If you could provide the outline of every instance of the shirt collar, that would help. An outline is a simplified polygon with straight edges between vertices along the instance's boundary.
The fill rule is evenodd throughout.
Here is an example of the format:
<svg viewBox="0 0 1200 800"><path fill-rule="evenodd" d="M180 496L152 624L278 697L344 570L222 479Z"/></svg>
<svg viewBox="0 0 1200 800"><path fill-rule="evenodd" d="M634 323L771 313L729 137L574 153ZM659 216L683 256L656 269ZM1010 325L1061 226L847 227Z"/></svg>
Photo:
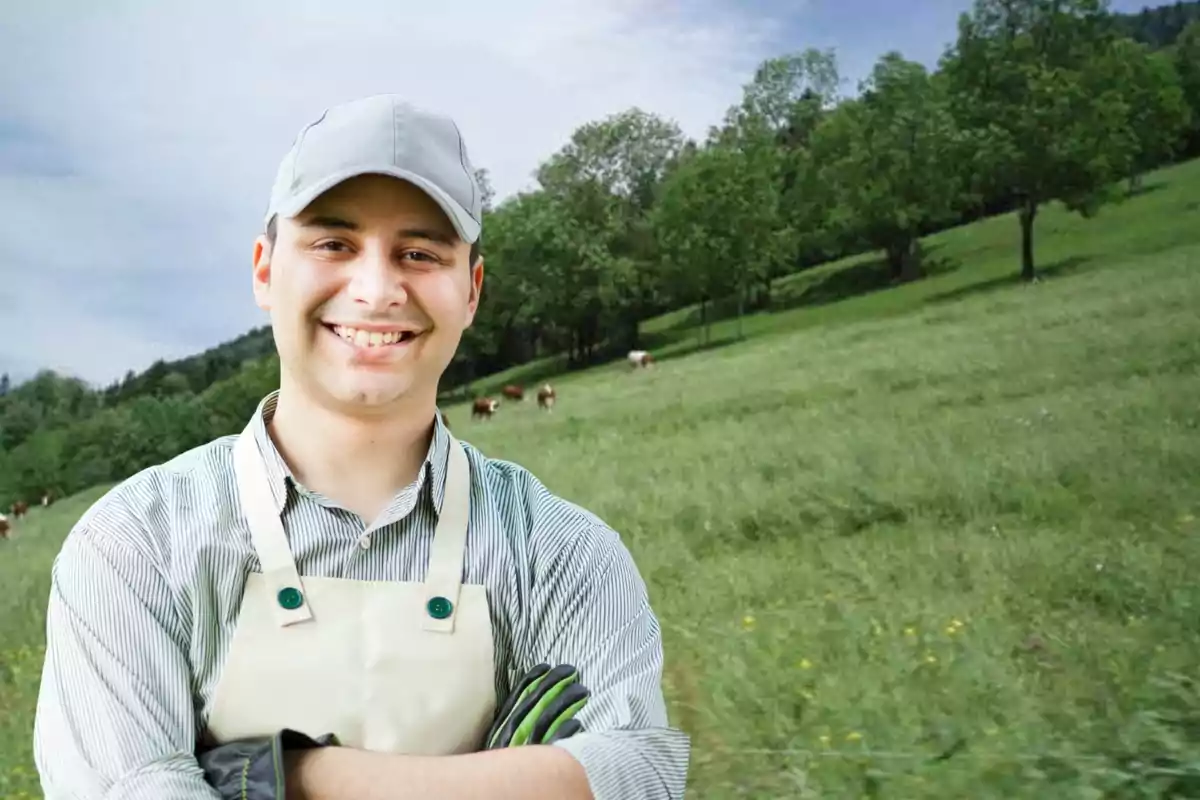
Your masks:
<svg viewBox="0 0 1200 800"><path fill-rule="evenodd" d="M251 430L263 459L275 507L281 513L286 506L289 482L294 486L298 484L291 469L283 458L270 435L267 427L277 408L279 389L265 396L259 403L251 424ZM419 494L423 489L427 478L432 475L431 487L434 512L439 516L445 492L446 475L450 438L439 411L435 411L434 434L414 486L407 487L399 493L415 488Z"/></svg>

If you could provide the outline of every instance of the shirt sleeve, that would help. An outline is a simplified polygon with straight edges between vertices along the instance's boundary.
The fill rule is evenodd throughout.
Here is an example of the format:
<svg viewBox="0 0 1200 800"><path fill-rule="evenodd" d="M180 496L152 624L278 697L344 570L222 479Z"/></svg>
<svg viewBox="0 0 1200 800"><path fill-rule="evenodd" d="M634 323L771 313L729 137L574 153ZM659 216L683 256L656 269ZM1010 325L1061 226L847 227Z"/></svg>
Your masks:
<svg viewBox="0 0 1200 800"><path fill-rule="evenodd" d="M616 532L595 520L580 532L572 531L567 540L561 530L551 535L558 540L544 561L535 557L528 625L530 631L525 669L538 662L574 664L591 696L577 716L585 730L555 744L570 753L583 765L595 800L674 800L684 796L690 747L688 735L669 726L662 688L663 653L660 626L649 604L646 587L631 556Z"/></svg>
<svg viewBox="0 0 1200 800"><path fill-rule="evenodd" d="M177 622L167 581L151 560L149 549L141 550L125 534L137 524L118 519L91 530L82 522L71 531L53 565L46 629L47 645L34 726L34 757L46 800L220 800L220 794L206 782L195 756L194 710L183 633Z"/></svg>

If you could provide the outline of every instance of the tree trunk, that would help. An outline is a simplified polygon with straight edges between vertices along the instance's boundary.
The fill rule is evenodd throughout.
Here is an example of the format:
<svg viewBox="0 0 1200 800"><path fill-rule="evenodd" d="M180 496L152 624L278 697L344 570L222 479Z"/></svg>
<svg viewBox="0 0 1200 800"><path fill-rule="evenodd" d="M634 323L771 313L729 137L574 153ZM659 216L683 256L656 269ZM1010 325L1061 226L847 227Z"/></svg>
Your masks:
<svg viewBox="0 0 1200 800"><path fill-rule="evenodd" d="M897 284L901 279L903 264L903 255L894 244L889 244L885 249L885 257L887 262L890 281Z"/></svg>
<svg viewBox="0 0 1200 800"><path fill-rule="evenodd" d="M709 338L709 325L708 320L707 297L703 297L700 303L700 317L702 333L701 339L701 343L707 345Z"/></svg>
<svg viewBox="0 0 1200 800"><path fill-rule="evenodd" d="M923 273L917 251L915 238L907 237L891 241L885 249L886 257L892 282L907 282L921 278Z"/></svg>
<svg viewBox="0 0 1200 800"><path fill-rule="evenodd" d="M737 319L736 336L738 340L743 339L743 318L746 292L743 287L739 287L737 299Z"/></svg>
<svg viewBox="0 0 1200 800"><path fill-rule="evenodd" d="M626 350L635 350L640 349L640 322L639 315L632 313L627 321Z"/></svg>
<svg viewBox="0 0 1200 800"><path fill-rule="evenodd" d="M1022 204L1019 215L1022 237L1022 262L1021 277L1023 281L1030 282L1036 280L1033 251L1033 227L1038 208L1036 200L1027 200Z"/></svg>

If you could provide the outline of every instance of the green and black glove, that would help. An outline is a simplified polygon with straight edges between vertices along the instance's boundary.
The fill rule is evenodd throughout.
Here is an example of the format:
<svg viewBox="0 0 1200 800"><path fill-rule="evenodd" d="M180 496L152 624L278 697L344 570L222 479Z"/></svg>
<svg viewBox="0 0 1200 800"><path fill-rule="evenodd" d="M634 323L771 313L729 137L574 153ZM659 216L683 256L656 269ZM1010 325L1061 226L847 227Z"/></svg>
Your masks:
<svg viewBox="0 0 1200 800"><path fill-rule="evenodd" d="M197 754L197 761L204 771L206 781L216 789L224 800L277 800L286 796L285 751L302 750L338 744L336 738L331 733L314 739L295 730L283 729L273 736L234 741L205 750Z"/></svg>
<svg viewBox="0 0 1200 800"><path fill-rule="evenodd" d="M575 667L565 664L552 668L544 663L533 667L521 680L505 701L485 740L485 749L494 749L532 744L549 744L569 737L583 730L582 724L574 717L586 704L590 692L579 681L579 675Z"/></svg>

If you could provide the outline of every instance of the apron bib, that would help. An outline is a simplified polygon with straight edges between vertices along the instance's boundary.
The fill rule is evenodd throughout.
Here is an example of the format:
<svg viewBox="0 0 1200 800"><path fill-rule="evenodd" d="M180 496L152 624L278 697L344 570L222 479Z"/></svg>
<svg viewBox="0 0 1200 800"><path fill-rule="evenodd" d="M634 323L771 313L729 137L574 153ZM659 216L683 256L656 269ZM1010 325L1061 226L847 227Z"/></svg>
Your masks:
<svg viewBox="0 0 1200 800"><path fill-rule="evenodd" d="M207 733L217 743L271 735L286 726L314 737L333 732L341 745L373 751L422 755L447 755L480 750L495 713L494 648L485 586L462 583L470 491L469 463L461 444L451 435L444 497L424 582L367 581L299 576L269 485L267 473L249 425L235 442L234 457L239 494L262 571L249 574L231 647L212 701Z"/></svg>

